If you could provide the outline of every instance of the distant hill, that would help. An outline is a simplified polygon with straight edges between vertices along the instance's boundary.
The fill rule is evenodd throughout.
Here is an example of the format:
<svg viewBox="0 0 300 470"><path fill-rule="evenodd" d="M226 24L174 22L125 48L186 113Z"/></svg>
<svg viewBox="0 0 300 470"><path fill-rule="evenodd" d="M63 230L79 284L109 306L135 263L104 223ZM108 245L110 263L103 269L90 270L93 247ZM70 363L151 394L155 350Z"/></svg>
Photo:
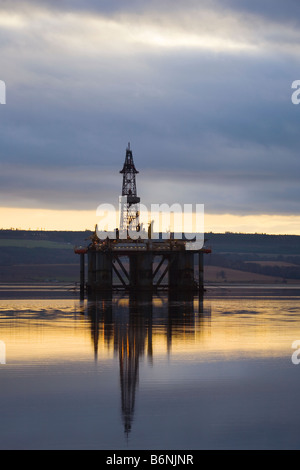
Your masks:
<svg viewBox="0 0 300 470"><path fill-rule="evenodd" d="M59 243L69 243L75 245L83 243L93 232L88 230L84 231L44 231L32 230L28 231L24 230L5 230L1 229L0 232L0 240L6 239L13 240L24 240L45 241L49 241Z"/></svg>
<svg viewBox="0 0 300 470"><path fill-rule="evenodd" d="M0 230L0 282L25 282L48 281L62 281L75 282L78 280L79 268L79 257L74 254L74 246L83 245L89 243L88 239L92 233L91 231L78 232L60 231L34 231L12 230Z"/></svg>
<svg viewBox="0 0 300 470"><path fill-rule="evenodd" d="M300 282L300 236L232 233L218 234L208 232L205 236L207 246L211 246L212 253L204 256L208 281L219 283L244 281L257 279L257 282L275 282ZM73 246L88 245L92 231L35 231L13 230L0 230L0 282L26 282L51 279L58 280L77 281L79 274L79 257L74 254Z"/></svg>
<svg viewBox="0 0 300 470"><path fill-rule="evenodd" d="M263 282L263 276L269 276L269 281L273 282L274 278L285 283L291 280L300 280L300 236L280 235L250 234L229 233L221 234L215 234L211 233L206 234L207 244L212 247L212 254L205 257L205 264L211 268L207 270L210 273L217 272L219 276L218 283L226 279L234 283L238 272L256 274L257 280ZM234 269L236 273L228 272L224 278L224 269ZM251 279L243 274L239 279ZM210 269L213 267L218 269Z"/></svg>
<svg viewBox="0 0 300 470"><path fill-rule="evenodd" d="M214 253L228 253L232 254L235 253L252 254L256 255L260 254L276 256L281 255L295 255L300 256L300 236L282 235L253 234L233 233L217 234L209 233L206 234L207 244L212 245Z"/></svg>

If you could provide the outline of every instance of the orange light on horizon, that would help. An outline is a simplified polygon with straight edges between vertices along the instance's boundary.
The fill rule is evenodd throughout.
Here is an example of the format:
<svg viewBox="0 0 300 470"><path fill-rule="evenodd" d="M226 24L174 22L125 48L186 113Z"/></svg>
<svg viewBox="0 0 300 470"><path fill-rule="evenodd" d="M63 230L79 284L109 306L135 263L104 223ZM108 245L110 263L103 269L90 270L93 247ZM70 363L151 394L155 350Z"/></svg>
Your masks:
<svg viewBox="0 0 300 470"><path fill-rule="evenodd" d="M17 208L0 207L0 229L41 230L74 231L94 230L95 226L99 221L95 210L68 210ZM210 232L219 233L232 232L239 233L262 233L278 235L300 235L300 215L267 214L251 215L217 214L204 213L204 228L206 233Z"/></svg>

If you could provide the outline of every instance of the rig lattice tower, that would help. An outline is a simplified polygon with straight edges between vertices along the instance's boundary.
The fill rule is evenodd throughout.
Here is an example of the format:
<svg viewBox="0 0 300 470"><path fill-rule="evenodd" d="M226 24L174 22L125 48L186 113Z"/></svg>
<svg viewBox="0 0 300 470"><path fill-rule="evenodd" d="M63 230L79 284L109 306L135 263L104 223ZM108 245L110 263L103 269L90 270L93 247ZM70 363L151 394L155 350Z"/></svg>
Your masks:
<svg viewBox="0 0 300 470"><path fill-rule="evenodd" d="M120 199L120 231L128 231L129 230L138 232L140 230L139 213L140 215L139 207L140 199L137 195L136 182L136 176L139 172L136 170L133 159L132 151L130 148L130 144L129 142L126 151L125 161L123 167L123 168L120 172L123 176L122 191L122 195Z"/></svg>

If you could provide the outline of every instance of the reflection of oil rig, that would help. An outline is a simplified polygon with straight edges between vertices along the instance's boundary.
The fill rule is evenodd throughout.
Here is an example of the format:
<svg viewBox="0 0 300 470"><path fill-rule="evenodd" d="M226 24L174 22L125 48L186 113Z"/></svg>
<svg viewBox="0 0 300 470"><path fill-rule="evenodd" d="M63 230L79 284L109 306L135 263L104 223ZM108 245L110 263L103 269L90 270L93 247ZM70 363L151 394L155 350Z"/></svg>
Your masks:
<svg viewBox="0 0 300 470"><path fill-rule="evenodd" d="M128 436L132 429L136 403L136 396L139 380L139 364L143 357L147 357L149 363L153 365L156 335L159 331L159 338L164 337L167 355L171 352L173 340L183 338L188 339L205 333L210 326L210 308L203 309L203 296L194 297L193 292L179 297L169 293L169 297L153 298L151 292L131 293L119 300L111 294L105 297L94 295L87 303L87 312L91 327L91 331L95 360L98 360L98 352L101 341L109 350L112 344L115 352L119 359L120 386L121 398L121 413L125 434Z"/></svg>
<svg viewBox="0 0 300 470"><path fill-rule="evenodd" d="M149 224L146 238L142 236L140 221L139 203L141 199L137 196L136 181L137 171L134 164L132 152L128 143L123 169L119 172L123 175L122 194L120 201L120 227L115 231L116 237L112 238L108 236L99 237L96 230L88 247L76 247L74 252L80 255L80 279L81 293L86 288L88 292L94 292L109 291L115 287L132 290L152 290L167 286L169 290L180 291L204 291L203 270L203 254L212 251L201 244L198 250L195 241L188 241L183 233L181 238L174 238L174 233L169 233L169 239L164 240L161 232L157 238L153 238L152 227L151 223ZM88 264L87 283L85 279L85 254L87 258ZM130 237L133 232L135 236Z"/></svg>

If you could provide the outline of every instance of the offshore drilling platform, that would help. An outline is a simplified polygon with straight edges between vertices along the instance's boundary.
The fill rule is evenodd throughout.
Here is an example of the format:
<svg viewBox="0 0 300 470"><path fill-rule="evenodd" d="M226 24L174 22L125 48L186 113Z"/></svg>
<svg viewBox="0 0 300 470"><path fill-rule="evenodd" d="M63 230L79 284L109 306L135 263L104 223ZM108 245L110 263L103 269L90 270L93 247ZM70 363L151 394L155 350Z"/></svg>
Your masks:
<svg viewBox="0 0 300 470"><path fill-rule="evenodd" d="M183 234L181 238L174 238L174 233L170 233L169 239L163 239L162 234L158 237L153 238L151 223L148 225L147 238L139 236L139 232L143 229L140 223L140 199L137 195L136 180L137 171L134 164L132 151L128 143L123 168L120 172L123 176L122 189L122 195L120 199L120 223L114 238L107 236L99 237L96 229L88 247L76 247L74 251L80 256L80 287L81 293L109 292L115 289L124 289L133 292L146 291L150 292L164 288L172 292L197 292L202 293L204 289L203 268L203 255L212 251L208 248L195 249L193 241L186 240ZM137 236L133 239L128 235L134 232ZM87 280L85 270L86 258L87 256Z"/></svg>

